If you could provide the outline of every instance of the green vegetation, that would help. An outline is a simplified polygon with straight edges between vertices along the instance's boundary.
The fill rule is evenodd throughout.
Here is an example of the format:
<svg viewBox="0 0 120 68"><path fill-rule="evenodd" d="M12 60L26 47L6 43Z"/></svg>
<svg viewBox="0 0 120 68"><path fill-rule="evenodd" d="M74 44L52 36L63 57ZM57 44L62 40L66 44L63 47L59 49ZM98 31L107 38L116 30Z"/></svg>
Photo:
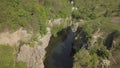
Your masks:
<svg viewBox="0 0 120 68"><path fill-rule="evenodd" d="M30 47L34 47L34 45L35 45L33 41L32 40L29 44Z"/></svg>
<svg viewBox="0 0 120 68"><path fill-rule="evenodd" d="M21 27L23 27L25 29L29 30L33 30L34 32L38 32L42 34L42 35L46 34L47 30L46 32L47 23L46 23L48 19L56 18L61 17L66 17L70 16L71 13L69 9L71 8L70 5L69 1L67 0L44 0L46 1L31 0L27 1L27 0L1 0L0 5L1 6L0 9L0 31L8 30L13 31Z"/></svg>
<svg viewBox="0 0 120 68"><path fill-rule="evenodd" d="M52 31L51 32L53 36L57 36L57 32L58 32L63 29L63 25L64 27L63 23L62 25L57 25L52 27Z"/></svg>
<svg viewBox="0 0 120 68"><path fill-rule="evenodd" d="M14 61L15 55L13 54L14 48L6 45L0 45L0 68L14 68Z"/></svg>
<svg viewBox="0 0 120 68"><path fill-rule="evenodd" d="M113 48L112 49L112 53L111 51L112 54L112 58L114 59L111 59L111 65L112 63L111 67L114 68L119 68L120 66L120 41L119 43L120 39L120 34L118 32L118 36L116 33L115 37L116 35L115 40L116 38L116 43L115 43Z"/></svg>
<svg viewBox="0 0 120 68"><path fill-rule="evenodd" d="M74 0L75 4L73 5L79 9L74 11L73 10L72 17L75 19L83 19L85 22L85 26L84 24L83 29L89 34L87 35L91 35L95 30L96 32L97 28L100 28L102 31L111 32L115 30L116 30L120 31L120 25L116 24L113 22L110 21L115 17L119 17L120 15L119 11L119 7L120 1L118 0L112 1L114 0L91 0L93 1L89 0Z"/></svg>
<svg viewBox="0 0 120 68"><path fill-rule="evenodd" d="M120 16L119 10L119 6L120 2L119 0L113 0L115 1L111 0L91 0L93 1L89 0L74 0L75 4L73 5L78 8L78 10L73 12L73 16L78 19L79 18L87 20L85 19L89 20L90 19L95 19L99 17L107 17L116 16Z"/></svg>
<svg viewBox="0 0 120 68"><path fill-rule="evenodd" d="M74 63L73 68L97 68L98 64L98 57L95 53L92 55L90 55L88 51L85 49L81 49L80 51L79 49L79 53L78 51L74 56Z"/></svg>
<svg viewBox="0 0 120 68"><path fill-rule="evenodd" d="M70 4L70 0L25 0L1 0L0 5L0 32L8 30L9 31L14 31L20 28L21 27L29 31L33 31L34 34L40 33L42 36L46 34L47 32L46 27L49 26L47 22L48 20L52 20L58 18L64 18L72 16L72 20L75 20L75 22L78 22L80 19L84 21L84 24L81 26L83 31L84 31L84 35L80 35L78 38L82 37L81 38L79 44L76 46L77 48L74 58L73 68L97 68L99 64L97 63L102 61L100 60L103 59L110 59L110 51L107 49L105 44L103 44L105 39L100 38L90 49L86 47L90 47L90 42L92 38L93 33L95 33L100 27L100 31L104 33L104 37L105 36L109 33L113 32L114 31L118 31L118 35L117 33L118 36L120 32L120 27L119 23L115 23L111 21L114 17L120 17L120 0L74 0L74 2L73 6L78 8L76 9L78 10L71 11L72 5ZM6 45L0 45L0 68L14 68L14 61L15 55L13 54L14 48ZM67 21L63 21L61 25L53 25L55 26L51 27L51 31L53 38L51 38L50 43L49 45L53 45L46 49L49 51L56 45L64 40L64 36L61 36L57 37L58 34L57 33L66 27ZM112 52L114 58L119 57L119 47L115 47L116 51L115 49L114 52ZM27 67L25 63L23 62L19 62L17 63L16 64L17 68L25 68ZM34 42L32 41L38 41L37 36L34 36L31 42L29 42L30 46L30 47L34 47ZM81 49L83 43L87 43L85 48ZM119 67L120 62L119 60L117 64L114 64ZM39 41L38 45L39 44L40 45L43 43ZM21 46L24 43L26 42L21 42ZM118 60L120 59L116 59L114 60ZM52 44L51 42L52 40Z"/></svg>
<svg viewBox="0 0 120 68"><path fill-rule="evenodd" d="M78 51L74 57L74 63L73 68L89 68L89 64L91 59L91 56L90 56L88 51L84 49L80 50L79 53Z"/></svg>
<svg viewBox="0 0 120 68"><path fill-rule="evenodd" d="M71 10L71 5L69 1L70 0L45 0L44 5L48 8L51 13L50 12L50 17L55 18L56 18L63 17L61 18L69 17L71 15L71 11L70 8Z"/></svg>
<svg viewBox="0 0 120 68"><path fill-rule="evenodd" d="M46 21L49 17L49 11L43 6L38 3L37 0L28 0L30 1L24 0L10 0L12 1L6 0L8 1L2 0L0 4L1 7L0 8L1 13L0 14L0 19L1 17L0 22L0 29L1 31L5 29L8 29L12 31L18 29L20 27L22 27L28 30L32 30L31 29L34 31L42 33L40 34L45 34L46 32Z"/></svg>
<svg viewBox="0 0 120 68"><path fill-rule="evenodd" d="M17 62L16 64L16 68L27 68L27 66L25 62L19 61L21 62Z"/></svg>
<svg viewBox="0 0 120 68"><path fill-rule="evenodd" d="M102 61L101 60L105 59L109 59L110 57L110 53L106 50L108 49L106 49L102 46L98 46L96 47L97 46L93 47L89 52L88 50L84 48L85 49L81 49L74 55L74 59L73 68L99 68L97 67L101 64L98 64Z"/></svg>
<svg viewBox="0 0 120 68"><path fill-rule="evenodd" d="M15 68L13 67L18 68L27 68L27 67L26 63L22 62L15 62L14 59L15 59L14 48L8 45L0 45L0 68Z"/></svg>
<svg viewBox="0 0 120 68"><path fill-rule="evenodd" d="M91 58L91 62L89 63L91 67L92 68L97 68L99 64L99 62L98 57L96 53L92 54Z"/></svg>
<svg viewBox="0 0 120 68"><path fill-rule="evenodd" d="M114 17L119 17L120 15L120 1L118 0L91 0L93 1L89 0L74 0L74 2L75 2L73 6L78 8L76 9L78 10L74 10L72 13L72 18L76 19L76 21L79 21L81 19L86 23L82 26L81 26L84 32L85 31L87 34L87 36L89 40L86 40L88 42L86 47L85 48L87 49L81 49L81 45L82 47L83 45L81 41L78 42L80 43L75 46L78 47L76 51L77 51L74 56L74 60L73 67L76 68L100 68L97 66L101 65L97 63L100 63L101 61L102 60L107 59L109 60L111 56L110 57L110 52L106 47L106 45L104 45L104 39L100 38L97 41L90 49L88 49L86 48L90 46L90 41L93 39L91 38L94 33L95 33L99 28L101 32L104 32L104 36L102 37L104 37L110 33L116 31L118 31L118 35L120 31L120 27L119 23L115 23L111 21ZM79 38L78 40L83 40ZM114 52L118 54L120 54L116 52L118 51ZM85 59L83 58L88 57ZM108 42L106 43L111 43L109 42ZM117 66L119 64L118 62ZM86 38L85 36L84 38ZM114 68L116 68L115 66Z"/></svg>
<svg viewBox="0 0 120 68"><path fill-rule="evenodd" d="M98 55L102 57L104 59L109 59L110 57L109 50L108 52L106 48L105 50L104 46L102 49L101 47L99 51L98 49Z"/></svg>
<svg viewBox="0 0 120 68"><path fill-rule="evenodd" d="M111 60L112 62L112 63L111 67L115 68L119 68L120 66L120 46L116 46L118 47L115 47L114 51L112 53L112 57L115 59Z"/></svg>

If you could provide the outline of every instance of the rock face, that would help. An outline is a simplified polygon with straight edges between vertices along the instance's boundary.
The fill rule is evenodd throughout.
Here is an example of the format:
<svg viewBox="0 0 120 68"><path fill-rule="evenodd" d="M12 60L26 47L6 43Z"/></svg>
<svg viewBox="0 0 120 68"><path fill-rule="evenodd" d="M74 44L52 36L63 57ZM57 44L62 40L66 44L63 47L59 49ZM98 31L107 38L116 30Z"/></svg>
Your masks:
<svg viewBox="0 0 120 68"><path fill-rule="evenodd" d="M39 46L38 42L35 42L33 49L32 47L31 47L27 44L25 44L22 46L21 47L17 57L17 61L22 61L27 63L27 67L30 68L44 68L43 60L46 52L45 49L47 47L51 36L50 30L48 27L48 33L43 37L39 36L41 37L38 37L39 41L40 41L44 44L40 45Z"/></svg>
<svg viewBox="0 0 120 68"><path fill-rule="evenodd" d="M13 46L17 45L18 46L19 45L19 41L26 41L31 39L32 34L28 34L26 30L23 30L21 27L20 29L12 33L8 32L6 32L0 33L0 44L8 45Z"/></svg>
<svg viewBox="0 0 120 68"><path fill-rule="evenodd" d="M75 23L73 24L72 24L71 28L73 32L76 32L79 25L79 23Z"/></svg>
<svg viewBox="0 0 120 68"><path fill-rule="evenodd" d="M59 19L49 20L48 19L48 24L51 26L57 25L61 25L65 20L62 18L57 18Z"/></svg>
<svg viewBox="0 0 120 68"><path fill-rule="evenodd" d="M94 44L99 40L97 39L102 38L103 33L101 31L100 33L100 28L98 28L98 29L92 36L92 40L91 38L90 44L91 46L90 47L94 46Z"/></svg>
<svg viewBox="0 0 120 68"><path fill-rule="evenodd" d="M20 45L20 41L26 42L30 42L31 39L33 34L32 33L28 33L27 31L22 29L21 27L20 29L12 33L8 32L6 32L0 33L0 44L13 46L14 47L19 47L18 52L16 53L17 55L15 59L15 63L17 60L17 62L21 61L26 62L28 68L44 68L43 60L46 52L45 49L48 45L51 35L51 33L50 28L47 28L48 32L45 36L41 37L41 36L39 33L37 38L38 40L39 41L34 41L34 47L30 47L30 44L26 43L25 43L22 45ZM38 43L41 42L42 42L42 44Z"/></svg>

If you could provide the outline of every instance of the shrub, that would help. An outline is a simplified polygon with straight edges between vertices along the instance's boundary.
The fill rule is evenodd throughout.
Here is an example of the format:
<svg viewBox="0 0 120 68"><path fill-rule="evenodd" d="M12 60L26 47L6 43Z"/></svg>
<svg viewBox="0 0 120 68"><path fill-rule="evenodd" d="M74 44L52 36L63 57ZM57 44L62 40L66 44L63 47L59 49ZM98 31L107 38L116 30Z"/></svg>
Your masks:
<svg viewBox="0 0 120 68"><path fill-rule="evenodd" d="M97 54L104 59L109 59L110 57L110 53L106 50L108 49L106 49L102 47L103 48L99 48L101 49L97 51Z"/></svg>
<svg viewBox="0 0 120 68"><path fill-rule="evenodd" d="M103 1L99 0L91 0L93 1L89 0L74 0L75 4L73 5L78 8L78 13L76 14L72 13L74 14L72 15L86 20L89 19L95 19L101 17L108 17L115 16L119 16L118 7L119 9L119 0L116 0L116 2L112 0L101 0Z"/></svg>
<svg viewBox="0 0 120 68"><path fill-rule="evenodd" d="M24 0L20 0L22 1L16 0L6 1L2 0L0 4L1 7L0 8L1 13L0 14L0 20L1 18L0 23L1 26L0 27L1 31L3 29L15 30L21 27L25 27L23 28L30 30L32 29L35 33L36 30L36 32L40 32L41 34L45 34L46 32L46 24L47 26L46 22L49 17L49 10L37 2L37 0L28 0L30 1ZM5 7L7 8L4 8Z"/></svg>
<svg viewBox="0 0 120 68"><path fill-rule="evenodd" d="M81 49L80 51L79 49L79 53L78 51L74 56L74 61L73 68L88 68L90 63L91 57L89 54L89 52L85 49Z"/></svg>
<svg viewBox="0 0 120 68"><path fill-rule="evenodd" d="M51 17L53 18L66 17L70 16L71 15L71 11L70 8L71 10L71 5L69 1L67 0L45 0L44 5L49 9L51 13Z"/></svg>
<svg viewBox="0 0 120 68"><path fill-rule="evenodd" d="M0 68L14 68L14 59L15 57L13 53L14 49L14 48L7 45L0 45Z"/></svg>
<svg viewBox="0 0 120 68"><path fill-rule="evenodd" d="M21 61L16 63L16 68L27 68L27 64L24 62Z"/></svg>

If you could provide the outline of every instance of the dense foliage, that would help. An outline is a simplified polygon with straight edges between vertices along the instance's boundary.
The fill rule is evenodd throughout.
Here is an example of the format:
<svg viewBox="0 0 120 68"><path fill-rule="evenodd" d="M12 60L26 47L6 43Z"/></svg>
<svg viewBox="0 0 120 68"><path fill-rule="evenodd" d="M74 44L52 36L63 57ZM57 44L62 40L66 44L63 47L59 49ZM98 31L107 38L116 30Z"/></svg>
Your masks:
<svg viewBox="0 0 120 68"><path fill-rule="evenodd" d="M69 4L68 0L45 0L41 1L35 0L28 0L30 1L26 0L1 0L0 5L0 31L8 30L12 31L18 29L19 27L23 27L23 28L28 30L32 30L36 32L40 32L41 34L45 34L46 32L47 20L50 19L58 17L65 17L70 16L70 10L69 12L70 6L69 7L70 3Z"/></svg>
<svg viewBox="0 0 120 68"><path fill-rule="evenodd" d="M35 31L41 31L39 32L44 34L46 30L46 21L48 17L49 13L48 10L38 3L37 0L28 0L30 1L24 0L9 0L5 1L7 0L2 0L0 3L0 7L1 5L0 9L1 13L0 14L0 30L8 29L9 30L15 30L20 27L22 27L28 30L34 29L32 30Z"/></svg>
<svg viewBox="0 0 120 68"><path fill-rule="evenodd" d="M70 7L70 2L67 0L0 0L0 32L5 31L14 31L20 28L21 27L22 27L27 30L29 31L33 31L33 33L40 33L41 35L45 35L47 31L46 28L48 25L47 21L50 19L61 18L65 18L70 16L71 12L69 11L71 6ZM25 63L23 62L14 62L15 54L13 54L14 50L15 49L9 46L0 45L0 68L25 68L27 67ZM63 28L62 25L60 27L56 26L52 28L52 34L56 34L57 32L58 31L62 29ZM35 45L31 42L30 41L30 46L32 47ZM41 42L38 44L42 44ZM15 65L16 63L16 67Z"/></svg>
<svg viewBox="0 0 120 68"><path fill-rule="evenodd" d="M75 41L76 45L75 47L77 47L76 50L76 54L75 52L74 59L73 68L99 68L101 62L102 64L103 60L106 60L104 59L110 60L111 54L110 56L110 52L107 48L105 43L104 45L104 41L106 38L105 39L101 38L98 39L95 44L91 47L90 42L91 44L92 37L97 30L100 29L100 32L104 32L106 33L102 33L105 35L101 37L105 37L108 34L113 32L116 31L120 32L120 25L116 23L111 21L114 17L119 17L120 15L120 1L118 0L113 0L115 1L111 0L73 0L74 2L73 6L77 8L77 10L74 10L72 13L72 18L77 20L75 21L77 21L81 20L85 22L86 23L82 26L81 26L83 30L87 33L87 36L89 40L87 41L86 39L86 42L89 42L84 44L83 41L81 41L83 36L81 36L81 34L83 33L79 32L76 37L78 38L78 40L76 43ZM108 43L107 41L107 43L110 48L109 42L110 44L110 40ZM83 45L85 49L81 48ZM112 39L111 44L113 40L114 39ZM113 46L112 43L111 45ZM118 64L120 63L119 61ZM85 36L84 38L86 38ZM78 42L79 40L79 44ZM83 44L81 44L82 42ZM85 45L86 45L87 45L86 47ZM80 38L79 36L80 35Z"/></svg>
<svg viewBox="0 0 120 68"><path fill-rule="evenodd" d="M67 17L71 15L71 11L70 8L71 10L71 5L69 1L70 0L45 0L44 4L50 11L51 12L50 15L52 18L57 18L62 17L63 18Z"/></svg>
<svg viewBox="0 0 120 68"><path fill-rule="evenodd" d="M73 5L78 8L78 10L74 12L73 11L73 16L78 18L87 19L95 19L99 17L105 17L116 16L120 16L120 12L119 14L120 9L119 11L120 7L119 7L120 1L118 0L113 0L115 1L111 0L74 0L75 4Z"/></svg>
<svg viewBox="0 0 120 68"><path fill-rule="evenodd" d="M91 59L91 56L90 56L88 51L84 49L83 49L76 53L75 57L74 55L75 60L74 58L74 63L73 68L89 68L89 64Z"/></svg>
<svg viewBox="0 0 120 68"><path fill-rule="evenodd" d="M16 62L15 59L14 48L8 45L0 45L0 68L27 68L27 66L25 62Z"/></svg>

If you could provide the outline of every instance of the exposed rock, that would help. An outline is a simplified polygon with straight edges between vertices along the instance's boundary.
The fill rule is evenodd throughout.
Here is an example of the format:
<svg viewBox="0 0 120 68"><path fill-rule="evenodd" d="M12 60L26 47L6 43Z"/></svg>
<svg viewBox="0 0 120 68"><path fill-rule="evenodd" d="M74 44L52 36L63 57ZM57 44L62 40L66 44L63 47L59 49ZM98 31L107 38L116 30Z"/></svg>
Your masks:
<svg viewBox="0 0 120 68"><path fill-rule="evenodd" d="M91 46L93 46L98 40L98 38L102 38L100 37L104 34L101 32L100 33L100 28L98 28L98 30L92 35Z"/></svg>
<svg viewBox="0 0 120 68"><path fill-rule="evenodd" d="M79 25L78 23L73 23L75 24L72 24L71 28L73 32L76 32Z"/></svg>
<svg viewBox="0 0 120 68"><path fill-rule="evenodd" d="M52 20L54 21L50 20L49 19L48 24L51 26L55 25L59 25L63 23L64 21L64 19L60 18L56 19Z"/></svg>
<svg viewBox="0 0 120 68"><path fill-rule="evenodd" d="M113 23L120 24L120 17L113 17L111 21Z"/></svg>
<svg viewBox="0 0 120 68"><path fill-rule="evenodd" d="M29 46L31 45L27 44L23 44L22 47L21 45L19 49L20 49L17 54L16 59L15 57L15 62L18 61L22 61L27 63L27 67L30 68L44 68L43 60L46 52L45 49L48 45L51 35L51 33L50 28L47 28L48 32L43 38L39 33L38 36L38 41L32 41L34 42L34 46L33 48ZM26 42L31 39L32 35L32 32L31 34L27 32L28 31L22 29L21 27L20 29L12 33L8 32L0 33L0 44L8 45L13 46L19 46L20 41L22 41ZM39 42L43 42L42 43L40 46Z"/></svg>
<svg viewBox="0 0 120 68"><path fill-rule="evenodd" d="M101 63L101 68L106 68L107 65L107 68L110 64L110 61L108 60L103 60Z"/></svg>
<svg viewBox="0 0 120 68"><path fill-rule="evenodd" d="M103 64L109 66L110 65L110 61L108 60L103 60Z"/></svg>
<svg viewBox="0 0 120 68"><path fill-rule="evenodd" d="M12 33L8 32L0 33L0 44L8 45L12 46L19 45L19 41L26 41L31 39L32 34L29 34L25 29L24 31L21 27L20 29Z"/></svg>
<svg viewBox="0 0 120 68"><path fill-rule="evenodd" d="M48 28L47 27L48 33L43 37L39 36L38 38L40 42L41 40L43 44L41 45L37 44L39 43L37 41L32 49L28 44L23 44L25 45L21 46L20 51L18 54L17 59L17 61L23 61L27 63L27 67L30 68L44 68L43 60L46 52L45 49L48 45L51 35L50 29Z"/></svg>

